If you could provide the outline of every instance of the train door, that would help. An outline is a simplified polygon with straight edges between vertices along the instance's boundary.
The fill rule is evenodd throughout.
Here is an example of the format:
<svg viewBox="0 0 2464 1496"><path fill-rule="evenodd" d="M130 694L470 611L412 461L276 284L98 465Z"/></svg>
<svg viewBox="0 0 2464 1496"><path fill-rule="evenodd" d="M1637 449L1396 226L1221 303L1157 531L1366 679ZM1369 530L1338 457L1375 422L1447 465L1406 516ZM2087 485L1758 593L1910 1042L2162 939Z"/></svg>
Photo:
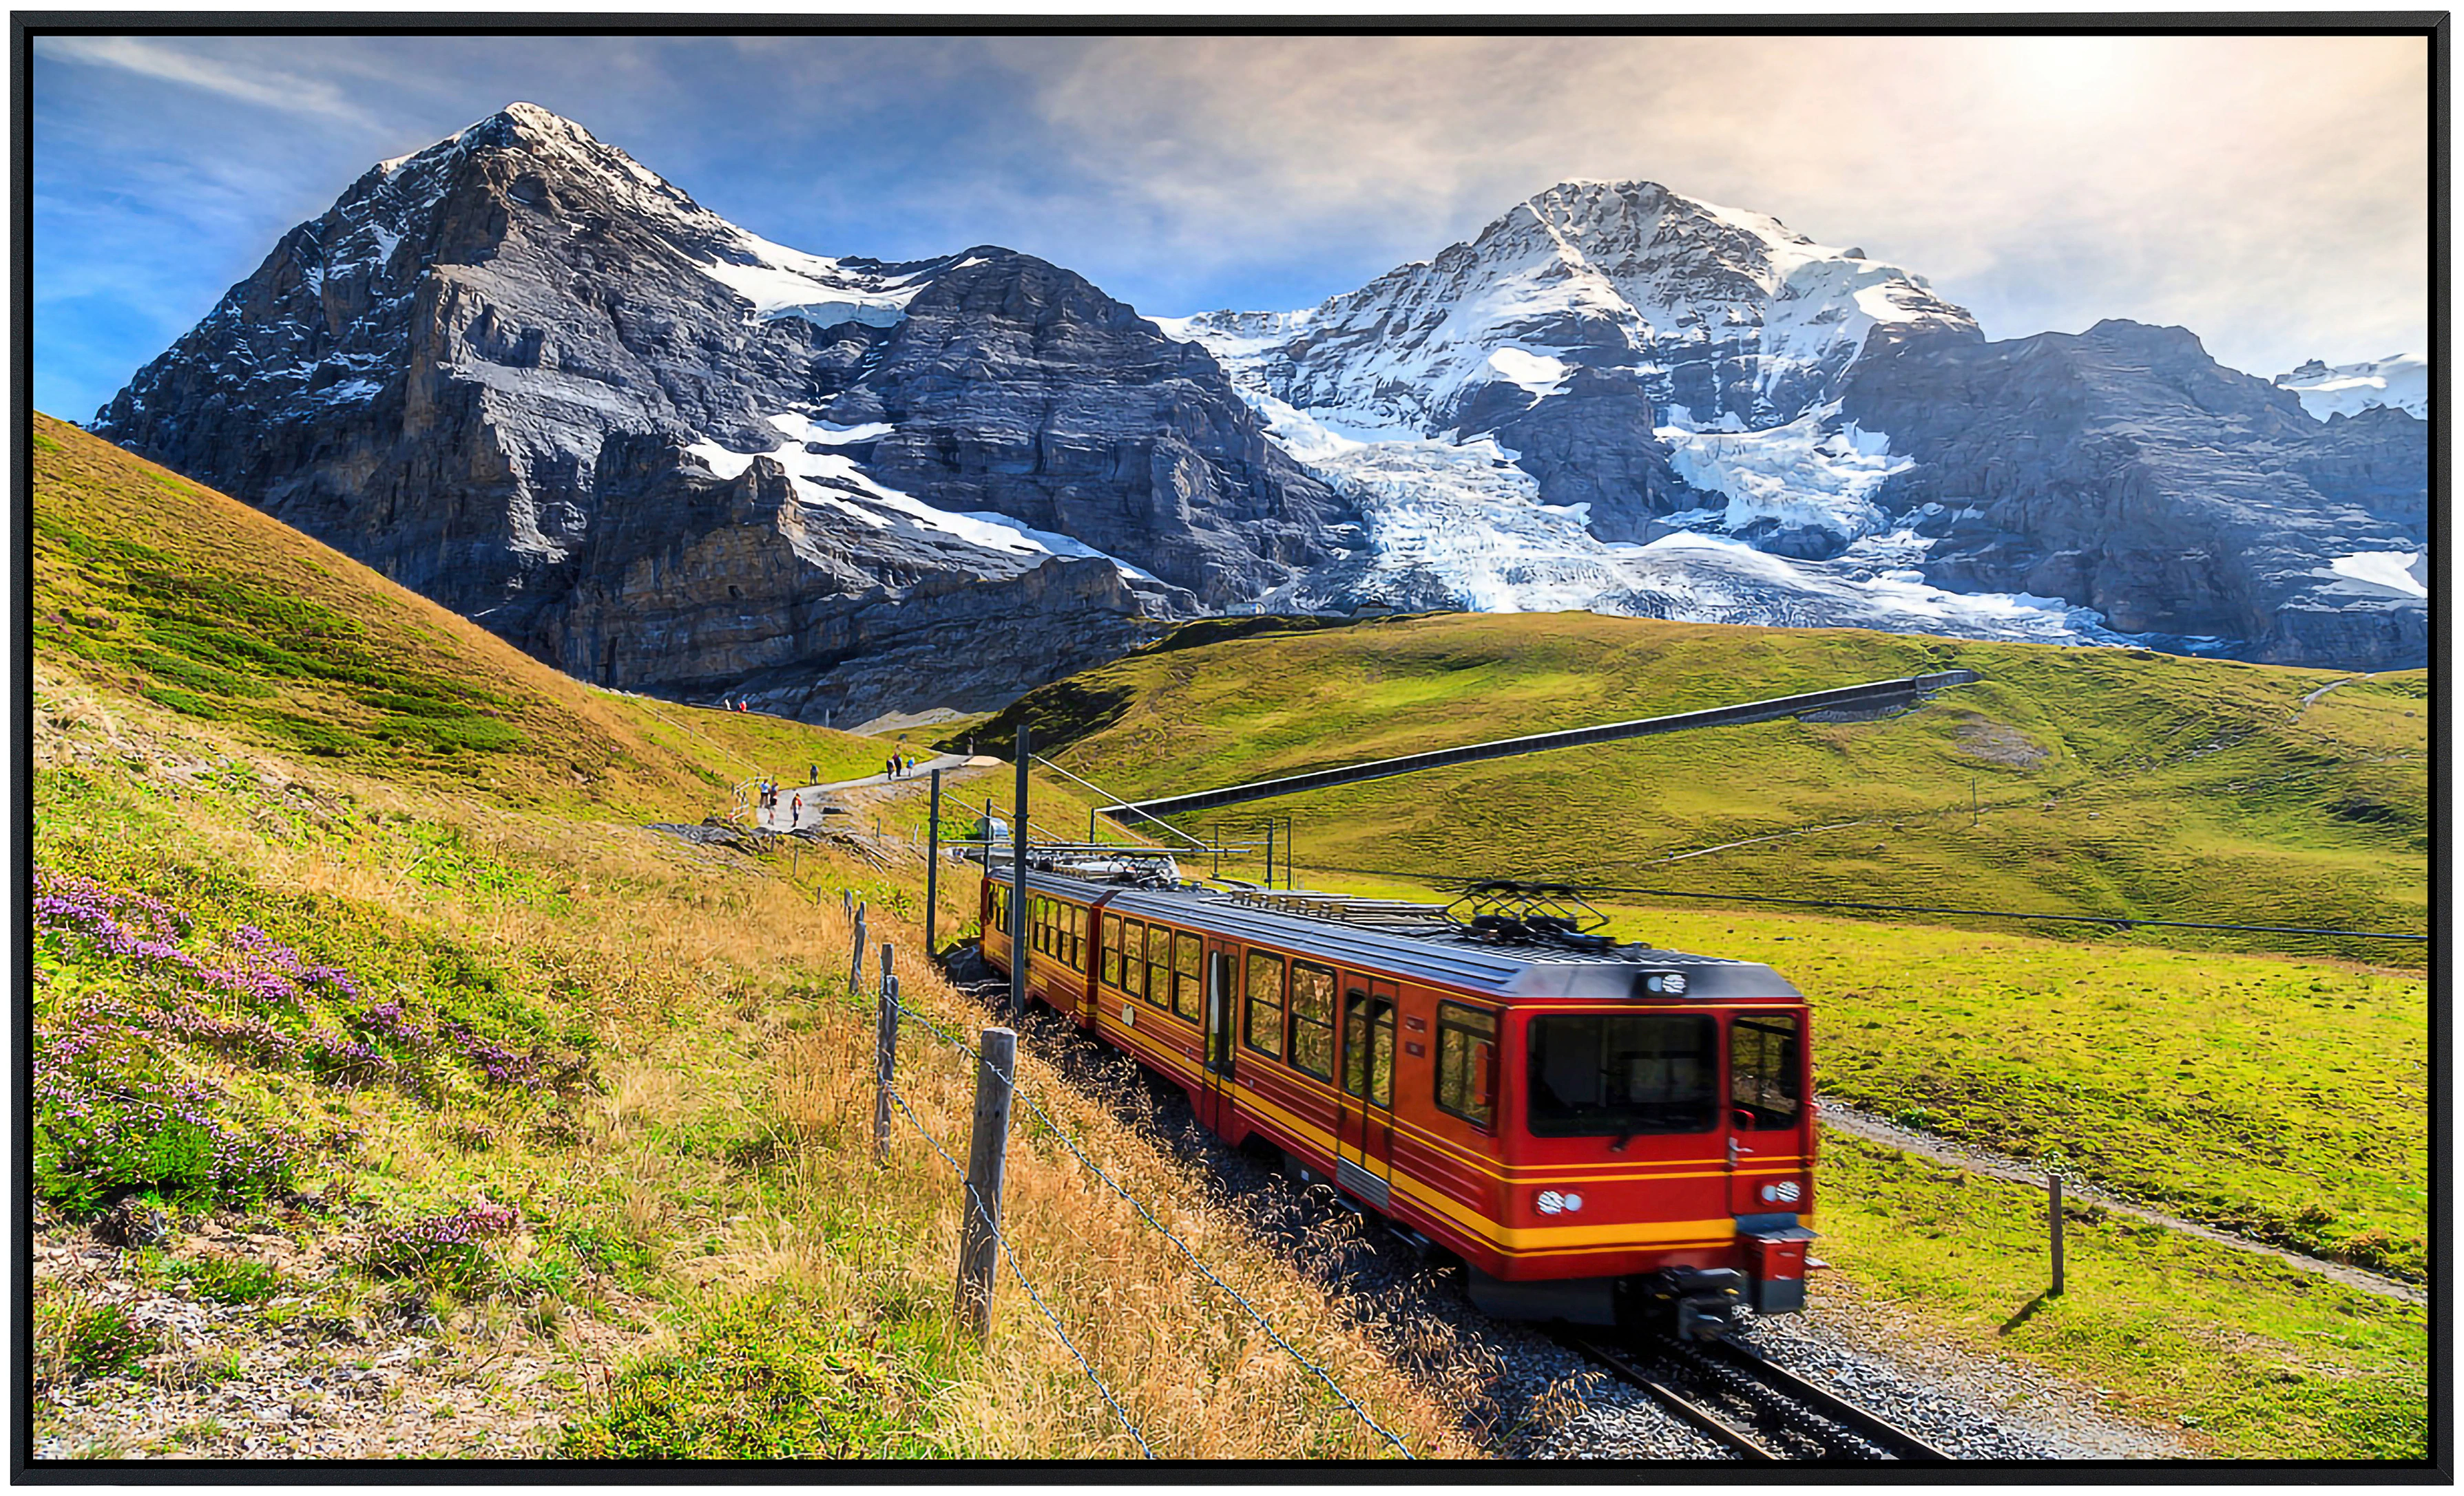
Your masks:
<svg viewBox="0 0 2464 1496"><path fill-rule="evenodd" d="M1797 1212L1807 1194L1809 1161L1805 1156L1805 1073L1801 1013L1744 1010L1731 1015L1729 1028L1727 1116L1731 1214L1742 1216Z"/></svg>
<svg viewBox="0 0 2464 1496"><path fill-rule="evenodd" d="M1210 941L1205 956L1200 1086L1197 1111L1201 1124L1228 1137L1233 1131L1232 1077L1237 1009L1234 952L1228 947Z"/></svg>
<svg viewBox="0 0 2464 1496"><path fill-rule="evenodd" d="M1387 1208L1392 1152L1397 990L1391 981L1364 979L1345 974L1342 1029L1339 1039L1340 1073L1336 1182L1348 1193L1380 1210Z"/></svg>

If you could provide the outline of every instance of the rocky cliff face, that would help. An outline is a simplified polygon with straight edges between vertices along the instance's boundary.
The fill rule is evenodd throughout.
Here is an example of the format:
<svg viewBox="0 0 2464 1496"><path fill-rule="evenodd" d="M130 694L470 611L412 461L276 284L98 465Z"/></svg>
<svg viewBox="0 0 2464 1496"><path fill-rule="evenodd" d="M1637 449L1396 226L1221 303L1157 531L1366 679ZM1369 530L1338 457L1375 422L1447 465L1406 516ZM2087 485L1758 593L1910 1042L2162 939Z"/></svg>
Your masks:
<svg viewBox="0 0 2464 1496"><path fill-rule="evenodd" d="M994 246L900 264L802 253L735 227L569 121L518 104L421 153L371 168L97 416L98 432L269 509L584 678L667 694L744 696L810 715L987 706L1151 636L1155 621L1237 605L1551 609L2196 649L2284 662L2369 669L2427 658L2428 446L2422 360L2302 368L2271 384L2220 368L2186 332L2121 324L1997 343L1909 272L1649 183L1566 183L1515 206L1473 237L1307 310L1150 320L1069 271Z"/></svg>
<svg viewBox="0 0 2464 1496"><path fill-rule="evenodd" d="M1881 496L1933 542L1922 561L1927 579L1948 588L2057 595L2099 609L2117 630L2237 639L2251 658L2373 669L2422 665L2427 655L2426 600L2359 581L2333 563L2351 556L2420 554L2426 539L2427 425L2389 408L2321 424L2289 390L2218 365L2187 330L2106 320L2086 332L1981 343L1890 331L1873 340L1843 388L1842 412L1861 428L1883 431L1912 465L1890 479Z"/></svg>
<svg viewBox="0 0 2464 1496"><path fill-rule="evenodd" d="M2403 408L2423 377L2419 359L2299 370L2272 384L2218 367L2187 333L2109 322L2085 335L1986 342L1972 319L1903 270L1811 241L1767 216L1704 204L1649 183L1568 183L1518 205L1471 239L1301 313L1211 313L1162 324L1215 350L1278 438L1361 509L1365 542L1287 591L1295 596L1388 598L1486 608L1572 606L1743 622L1856 624L1934 632L2197 648L2288 663L2373 667L2426 659L2426 589L2413 569L2426 541L2427 427Z"/></svg>
<svg viewBox="0 0 2464 1496"><path fill-rule="evenodd" d="M850 657L927 659L931 639L967 620L1054 637L1005 664L974 650L965 700L989 705L1042 680L1037 664L1100 656L1164 618L1272 586L1325 555L1318 536L1344 505L1270 443L1209 355L1174 341L1072 273L996 247L899 265L800 253L737 229L568 120L517 104L427 150L370 169L322 217L289 232L256 272L96 417L97 432L269 510L584 678L671 693L763 694L772 704L844 714L904 704L824 679Z"/></svg>

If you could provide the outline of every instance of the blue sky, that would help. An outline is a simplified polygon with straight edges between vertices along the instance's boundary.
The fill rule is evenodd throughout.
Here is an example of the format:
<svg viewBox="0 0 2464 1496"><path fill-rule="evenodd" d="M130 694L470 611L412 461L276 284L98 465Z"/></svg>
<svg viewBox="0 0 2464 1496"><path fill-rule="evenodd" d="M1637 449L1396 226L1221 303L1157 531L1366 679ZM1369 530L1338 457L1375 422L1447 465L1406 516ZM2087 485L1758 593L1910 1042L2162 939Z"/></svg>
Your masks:
<svg viewBox="0 0 2464 1496"><path fill-rule="evenodd" d="M35 405L80 421L248 275L285 230L320 212L368 164L419 148L518 99L566 114L745 228L803 250L900 259L995 242L1067 264L1148 314L1305 306L1470 234L1519 198L1566 177L1647 178L1906 266L2005 339L2120 316L2190 327L2224 363L2271 374L2315 354L2338 363L2424 347L2428 298L2427 43L2375 38L40 38L33 66Z"/></svg>

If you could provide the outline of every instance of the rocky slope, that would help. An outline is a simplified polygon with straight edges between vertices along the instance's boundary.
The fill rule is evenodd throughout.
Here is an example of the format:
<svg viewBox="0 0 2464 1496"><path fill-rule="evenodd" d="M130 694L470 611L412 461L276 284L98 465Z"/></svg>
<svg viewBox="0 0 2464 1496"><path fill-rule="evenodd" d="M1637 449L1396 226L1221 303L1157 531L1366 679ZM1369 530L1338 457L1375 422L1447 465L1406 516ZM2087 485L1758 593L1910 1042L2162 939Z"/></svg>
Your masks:
<svg viewBox="0 0 2464 1496"><path fill-rule="evenodd" d="M2422 554L2427 532L2427 424L2391 408L2319 423L2291 392L2216 363L2189 331L2107 320L2083 333L1979 343L1892 334L1874 341L1847 383L1841 407L1861 428L1884 431L1912 465L1892 478L1885 495L1932 543L1922 561L1929 581L1951 588L2054 594L2098 609L2119 630L2232 638L2250 658L2375 670L2419 666L2428 656L2426 599L2353 577L2333 563L2356 556Z"/></svg>
<svg viewBox="0 0 2464 1496"><path fill-rule="evenodd" d="M878 689L887 665L934 666L936 705L991 705L1046 676L1111 655L1165 619L1265 590L1328 555L1321 534L1344 505L1270 443L1206 353L1171 341L1073 273L997 247L903 264L803 254L741 231L569 121L519 103L423 152L371 168L324 215L287 233L257 271L96 416L96 432L265 508L586 679L672 694L755 694L776 709L864 715L906 702ZM935 648L952 627L1035 641L1017 658ZM837 668L860 658L873 689Z"/></svg>
<svg viewBox="0 0 2464 1496"><path fill-rule="evenodd" d="M1568 182L1515 206L1470 239L1305 311L1148 319L1067 269L993 246L901 264L804 254L733 226L570 121L519 104L420 153L371 168L97 416L95 430L295 522L587 680L685 697L742 696L812 716L986 706L1152 637L1161 621L1229 607L1564 609L1735 623L1854 626L1977 637L2136 644L2361 670L2423 662L2428 631L2426 367L2417 359L2297 370L2271 384L2218 367L2187 333L2124 324L1995 343L1914 274L1651 183Z"/></svg>
<svg viewBox="0 0 2464 1496"><path fill-rule="evenodd" d="M1516 206L1471 239L1301 313L1210 313L1161 324L1216 351L1278 439L1362 510L1363 544L1275 595L1301 603L1362 598L1499 610L1562 608L1729 622L1853 624L1959 635L2139 643L2286 662L2373 669L2426 660L2427 426L2404 411L2419 361L2297 371L2273 385L2217 366L2187 333L2106 322L2089 334L1987 343L1972 318L1904 271L1812 241L1766 216L1697 202L1650 183L1567 183ZM2325 401L2362 412L2323 422Z"/></svg>

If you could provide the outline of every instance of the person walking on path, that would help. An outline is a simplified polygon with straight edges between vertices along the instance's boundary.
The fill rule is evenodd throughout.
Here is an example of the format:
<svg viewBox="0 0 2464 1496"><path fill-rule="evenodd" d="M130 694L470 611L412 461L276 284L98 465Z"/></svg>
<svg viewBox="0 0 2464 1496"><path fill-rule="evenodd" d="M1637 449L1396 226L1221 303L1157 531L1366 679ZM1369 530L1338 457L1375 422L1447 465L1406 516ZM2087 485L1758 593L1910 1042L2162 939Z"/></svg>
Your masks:
<svg viewBox="0 0 2464 1496"><path fill-rule="evenodd" d="M801 825L802 797L800 793L795 795L791 803L791 829Z"/></svg>

